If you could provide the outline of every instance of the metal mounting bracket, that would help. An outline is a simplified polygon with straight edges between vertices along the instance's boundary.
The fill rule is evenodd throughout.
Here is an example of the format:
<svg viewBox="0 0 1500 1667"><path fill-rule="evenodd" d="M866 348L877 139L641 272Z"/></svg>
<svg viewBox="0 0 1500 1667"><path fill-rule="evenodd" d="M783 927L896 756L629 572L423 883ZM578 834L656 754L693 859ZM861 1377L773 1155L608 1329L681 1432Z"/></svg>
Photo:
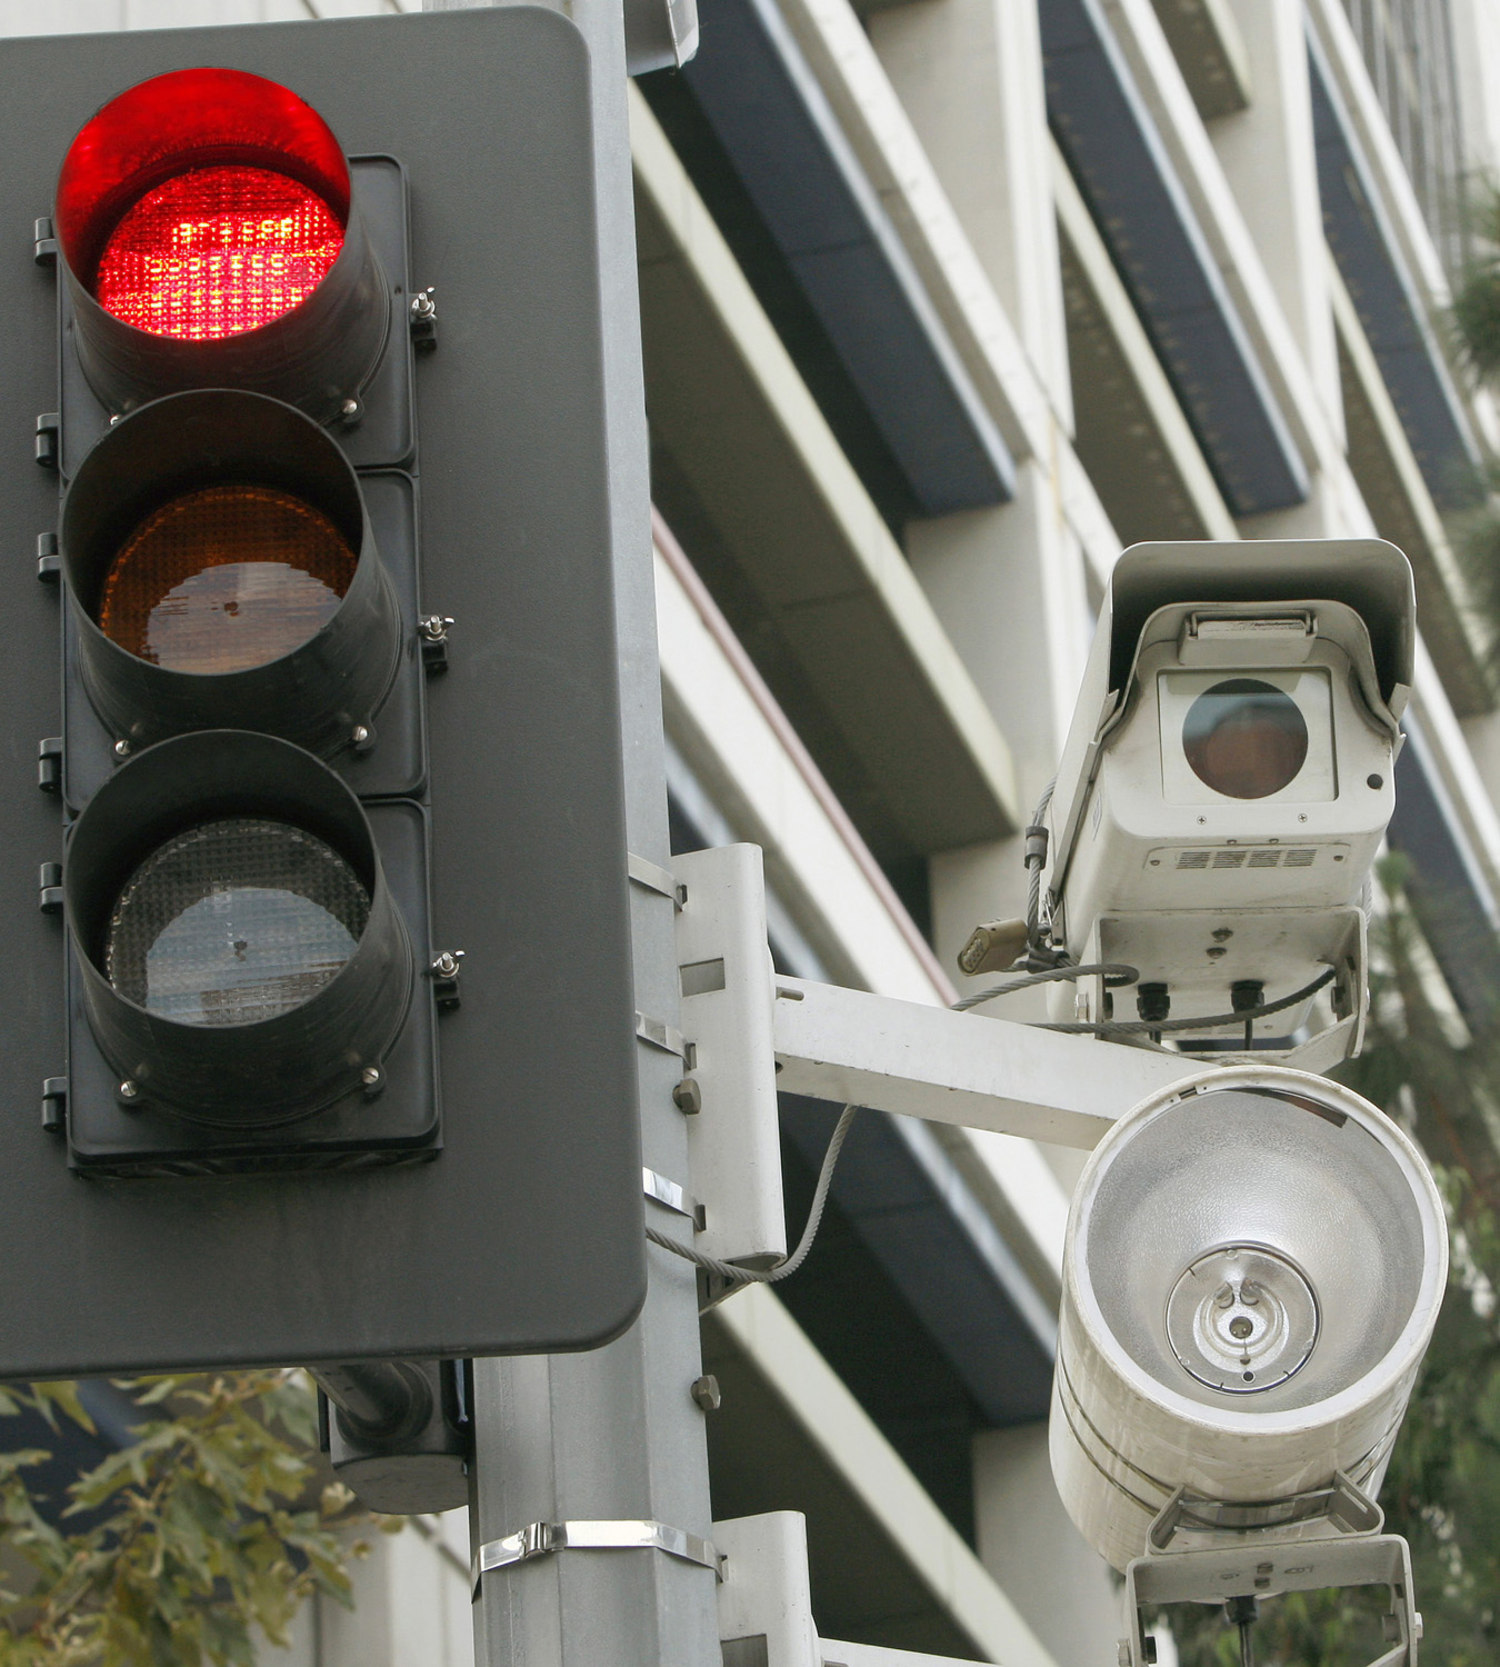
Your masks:
<svg viewBox="0 0 1500 1667"><path fill-rule="evenodd" d="M1215 1602L1238 1596L1271 1597L1287 1593L1333 1587L1388 1586L1392 1605L1384 1619L1386 1634L1393 1647L1369 1663L1369 1667L1415 1667L1423 1623L1414 1605L1409 1548L1402 1537L1390 1535L1332 1536L1267 1545L1261 1536L1247 1533L1244 1543L1208 1550L1155 1554L1133 1560L1126 1569L1124 1599L1128 1636L1120 1641L1119 1667L1148 1667L1150 1658L1142 1620L1143 1607L1190 1602Z"/></svg>
<svg viewBox="0 0 1500 1667"><path fill-rule="evenodd" d="M643 1191L646 1196L692 1221L696 1230L701 1231L705 1224L705 1207L681 1186L649 1168L643 1168Z"/></svg>
<svg viewBox="0 0 1500 1667"><path fill-rule="evenodd" d="M711 1541L678 1528L649 1519L579 1520L531 1523L512 1534L480 1545L471 1567L472 1586L477 1591L481 1575L566 1550L653 1550L706 1568L722 1578L722 1559Z"/></svg>
<svg viewBox="0 0 1500 1667"><path fill-rule="evenodd" d="M681 909L686 901L686 887L677 880L671 872L651 861L634 853L627 853L627 874L631 881L672 901L677 909Z"/></svg>

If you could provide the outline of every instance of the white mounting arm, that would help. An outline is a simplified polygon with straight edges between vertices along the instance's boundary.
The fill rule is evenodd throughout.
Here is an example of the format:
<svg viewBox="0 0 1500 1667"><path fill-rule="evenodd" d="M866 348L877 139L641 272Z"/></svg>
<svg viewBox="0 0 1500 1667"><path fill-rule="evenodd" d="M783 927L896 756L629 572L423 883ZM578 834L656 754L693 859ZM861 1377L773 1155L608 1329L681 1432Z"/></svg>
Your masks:
<svg viewBox="0 0 1500 1667"><path fill-rule="evenodd" d="M646 1190L663 1207L696 1215L695 1247L724 1261L780 1261L786 1253L776 1096L778 1089L905 1115L1091 1149L1118 1117L1149 1095L1203 1068L1199 1061L772 974L760 850L739 845L678 856L672 877L635 879L677 892L682 997L680 1037L643 1015L640 1034L683 1056L684 1076L677 1102L690 1114L690 1177L648 1177ZM669 1201L681 1192L692 1193L694 1209Z"/></svg>
<svg viewBox="0 0 1500 1667"><path fill-rule="evenodd" d="M1197 1061L887 997L779 976L775 981L773 1032L778 1087L787 1092L1090 1150L1122 1113L1149 1095L1203 1068Z"/></svg>

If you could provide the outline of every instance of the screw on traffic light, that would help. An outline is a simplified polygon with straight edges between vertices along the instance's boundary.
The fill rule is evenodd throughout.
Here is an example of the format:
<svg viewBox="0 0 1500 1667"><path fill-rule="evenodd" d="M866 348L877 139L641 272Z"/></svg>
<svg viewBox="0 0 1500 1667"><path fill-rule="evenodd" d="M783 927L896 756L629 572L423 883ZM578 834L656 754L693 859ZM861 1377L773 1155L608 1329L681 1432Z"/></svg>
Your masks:
<svg viewBox="0 0 1500 1667"><path fill-rule="evenodd" d="M0 506L9 545L36 537L40 585L0 568L0 611L16 626L0 668L0 843L13 874L41 874L41 907L0 921L0 1251L30 1271L0 1291L0 1377L267 1362L307 1363L336 1391L426 1406L428 1454L454 1487L463 1424L457 1356L597 1345L628 1324L644 1290L611 571L611 530L587 63L580 37L556 13L521 10L0 43L0 93L29 138L0 181L0 222L31 231L0 279L17 351L0 393ZM350 1401L334 1437L344 1463L386 1465L392 1438ZM32 350L52 317L54 361Z"/></svg>

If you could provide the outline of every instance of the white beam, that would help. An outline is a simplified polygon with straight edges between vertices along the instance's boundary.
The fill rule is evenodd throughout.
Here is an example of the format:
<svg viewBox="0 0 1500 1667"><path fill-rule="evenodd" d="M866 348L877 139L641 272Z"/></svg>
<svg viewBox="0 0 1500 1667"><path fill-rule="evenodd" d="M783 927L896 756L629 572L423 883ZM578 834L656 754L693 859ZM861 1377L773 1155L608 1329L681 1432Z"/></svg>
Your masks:
<svg viewBox="0 0 1500 1667"><path fill-rule="evenodd" d="M981 1664L875 1646L819 1639L821 1667L981 1667Z"/></svg>
<svg viewBox="0 0 1500 1667"><path fill-rule="evenodd" d="M1192 1061L1020 1024L786 977L777 977L773 1021L779 1087L787 1092L1090 1150L1116 1120L1138 1102L1200 1069Z"/></svg>

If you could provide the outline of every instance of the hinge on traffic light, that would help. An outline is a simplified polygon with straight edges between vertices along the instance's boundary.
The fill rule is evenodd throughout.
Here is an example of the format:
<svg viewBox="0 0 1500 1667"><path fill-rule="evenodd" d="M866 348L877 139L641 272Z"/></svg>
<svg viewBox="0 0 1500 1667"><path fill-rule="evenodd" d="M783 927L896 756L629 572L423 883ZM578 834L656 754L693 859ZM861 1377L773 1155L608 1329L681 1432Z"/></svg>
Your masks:
<svg viewBox="0 0 1500 1667"><path fill-rule="evenodd" d="M33 250L35 262L39 265L55 265L58 249L52 220L48 217L37 217L34 223L34 239Z"/></svg>
<svg viewBox="0 0 1500 1667"><path fill-rule="evenodd" d="M51 1133L60 1133L64 1129L68 1092L68 1079L64 1077L51 1077L43 1080L41 1118L43 1131Z"/></svg>
<svg viewBox="0 0 1500 1667"><path fill-rule="evenodd" d="M448 633L455 622L453 618L436 614L425 615L419 622L418 630L423 666L429 675L447 671L447 653Z"/></svg>
<svg viewBox="0 0 1500 1667"><path fill-rule="evenodd" d="M37 551L37 578L44 583L56 583L60 577L61 565L58 535L54 532L38 534L36 547Z"/></svg>
<svg viewBox="0 0 1500 1667"><path fill-rule="evenodd" d="M39 909L45 913L60 913L63 907L62 864L53 861L41 863L39 873Z"/></svg>
<svg viewBox="0 0 1500 1667"><path fill-rule="evenodd" d="M38 742L38 787L47 792L58 792L61 782L63 751L63 741L61 737L48 737Z"/></svg>
<svg viewBox="0 0 1500 1667"><path fill-rule="evenodd" d="M60 413L48 411L37 416L35 428L35 457L38 465L53 470L57 469L59 460Z"/></svg>
<svg viewBox="0 0 1500 1667"><path fill-rule="evenodd" d="M437 344L437 311L433 287L414 293L410 305L410 331L413 344L417 351L431 351Z"/></svg>

